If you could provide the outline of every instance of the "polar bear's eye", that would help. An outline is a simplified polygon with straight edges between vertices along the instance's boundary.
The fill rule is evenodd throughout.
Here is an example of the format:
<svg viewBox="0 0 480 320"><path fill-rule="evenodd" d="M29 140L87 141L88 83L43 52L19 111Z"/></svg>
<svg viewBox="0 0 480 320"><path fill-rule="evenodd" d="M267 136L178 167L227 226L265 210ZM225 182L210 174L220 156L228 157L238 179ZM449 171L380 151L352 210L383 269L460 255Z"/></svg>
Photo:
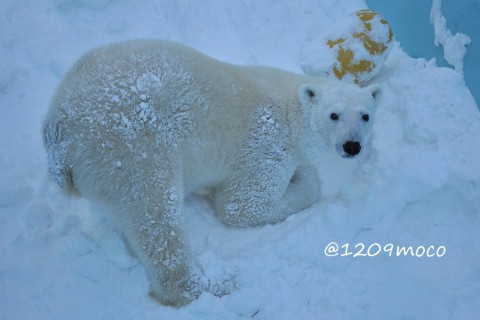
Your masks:
<svg viewBox="0 0 480 320"><path fill-rule="evenodd" d="M362 120L366 122L370 121L369 120L369 115L368 114L364 114L362 117Z"/></svg>
<svg viewBox="0 0 480 320"><path fill-rule="evenodd" d="M338 114L334 113L331 113L330 118L331 120L336 121L340 118L339 117Z"/></svg>
<svg viewBox="0 0 480 320"><path fill-rule="evenodd" d="M308 96L308 97L312 98L315 97L315 94L313 90L312 89L308 89L307 88L306 93Z"/></svg>

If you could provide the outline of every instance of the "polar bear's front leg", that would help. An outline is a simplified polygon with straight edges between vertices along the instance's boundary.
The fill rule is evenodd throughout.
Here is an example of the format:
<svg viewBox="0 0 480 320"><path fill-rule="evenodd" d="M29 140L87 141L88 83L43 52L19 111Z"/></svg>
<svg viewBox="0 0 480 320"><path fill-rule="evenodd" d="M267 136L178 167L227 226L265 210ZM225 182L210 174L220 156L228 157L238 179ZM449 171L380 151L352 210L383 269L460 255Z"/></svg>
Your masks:
<svg viewBox="0 0 480 320"><path fill-rule="evenodd" d="M149 274L151 287L151 295L160 302L165 305L181 306L196 298L196 294L193 293L194 289L190 277L188 252L185 237L181 228L160 222L155 226L148 226L141 228L139 240L144 243L143 250L145 263ZM156 223L146 221L146 224L157 224ZM159 233L159 229L163 230Z"/></svg>
<svg viewBox="0 0 480 320"><path fill-rule="evenodd" d="M147 270L150 279L151 295L163 304L178 306L186 304L197 297L201 290L197 288L191 272L188 245L184 235L182 210L183 198L183 191L180 183L175 183L179 180L175 175L156 171L141 177L142 181L135 184L139 188L132 192L135 196L130 207L121 209L130 211L129 226L127 236L134 247Z"/></svg>
<svg viewBox="0 0 480 320"><path fill-rule="evenodd" d="M229 181L223 186L218 189L215 195L215 206L220 219L229 225L245 227L280 222L290 215L308 207L317 202L320 197L320 183L317 172L313 166L302 166L296 169L281 166L273 170L269 168L262 172L262 168L257 167L248 171L242 170L236 171Z"/></svg>

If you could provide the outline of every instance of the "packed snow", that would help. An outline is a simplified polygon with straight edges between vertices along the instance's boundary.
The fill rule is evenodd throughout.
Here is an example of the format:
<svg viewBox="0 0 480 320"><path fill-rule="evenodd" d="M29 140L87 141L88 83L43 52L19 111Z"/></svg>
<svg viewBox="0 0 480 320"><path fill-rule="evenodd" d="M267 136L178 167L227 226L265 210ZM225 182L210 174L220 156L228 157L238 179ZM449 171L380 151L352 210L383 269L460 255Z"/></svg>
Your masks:
<svg viewBox="0 0 480 320"><path fill-rule="evenodd" d="M471 38L462 33L457 33L453 35L447 27L447 21L441 11L441 0L433 0L430 16L430 20L433 26L434 26L435 36L434 42L436 46L443 45L445 60L459 72L463 74L463 60L467 51L467 47L471 42Z"/></svg>
<svg viewBox="0 0 480 320"><path fill-rule="evenodd" d="M475 319L480 310L480 220L480 165L480 114L461 74L453 69L437 67L434 60L413 59L396 43L382 70L369 82L382 84L383 92L375 122L374 135L369 155L354 162L333 157L319 158L318 167L324 182L321 202L279 224L247 229L227 227L217 220L208 200L194 194L186 200L185 221L194 260L209 278L220 280L234 276L238 289L220 298L206 292L189 305L179 309L162 306L148 296L148 281L144 268L130 250L103 209L81 199L65 197L47 175L47 156L42 144L40 127L53 93L66 71L83 52L97 45L134 38L160 38L178 41L224 61L241 64L268 65L300 73L302 46L317 33L352 12L366 7L363 0L311 1L219 1L35 0L4 0L0 6L0 115L2 123L0 135L0 319L388 319ZM413 251L406 256L396 249L410 246ZM336 254L330 245L333 241L340 247Z"/></svg>

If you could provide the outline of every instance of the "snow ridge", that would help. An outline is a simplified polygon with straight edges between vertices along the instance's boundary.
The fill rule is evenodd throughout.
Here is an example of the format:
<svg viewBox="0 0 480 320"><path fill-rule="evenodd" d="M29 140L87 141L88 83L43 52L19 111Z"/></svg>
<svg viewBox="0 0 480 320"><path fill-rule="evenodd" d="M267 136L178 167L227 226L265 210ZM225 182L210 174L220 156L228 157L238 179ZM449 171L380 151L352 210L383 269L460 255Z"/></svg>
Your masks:
<svg viewBox="0 0 480 320"><path fill-rule="evenodd" d="M435 37L434 42L436 46L442 45L444 49L444 57L447 62L454 67L457 72L463 74L463 59L467 51L466 46L471 43L471 38L462 33L457 33L453 35L447 27L447 21L441 12L441 0L433 0L430 16L430 20L435 29Z"/></svg>

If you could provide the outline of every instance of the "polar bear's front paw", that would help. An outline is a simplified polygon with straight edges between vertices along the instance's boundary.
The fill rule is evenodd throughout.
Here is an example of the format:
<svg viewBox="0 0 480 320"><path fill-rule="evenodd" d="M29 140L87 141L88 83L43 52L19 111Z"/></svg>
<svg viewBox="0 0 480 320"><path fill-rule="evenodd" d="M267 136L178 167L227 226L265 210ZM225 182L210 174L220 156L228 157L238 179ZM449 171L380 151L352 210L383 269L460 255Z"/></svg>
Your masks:
<svg viewBox="0 0 480 320"><path fill-rule="evenodd" d="M176 284L171 283L171 284L166 283L159 288L155 288L152 286L150 290L150 296L162 304L178 307L188 304L199 297L204 292L209 292L218 297L219 297L229 294L237 288L236 283L233 276L224 275L220 278L210 279L205 276L201 271L197 270L197 272L192 272L182 281Z"/></svg>
<svg viewBox="0 0 480 320"><path fill-rule="evenodd" d="M179 281L172 281L171 279L162 281L161 280L159 285L155 285L155 283L151 283L150 290L150 296L162 304L172 306L179 307L188 304L199 296L203 290L201 286L190 276L184 277Z"/></svg>

